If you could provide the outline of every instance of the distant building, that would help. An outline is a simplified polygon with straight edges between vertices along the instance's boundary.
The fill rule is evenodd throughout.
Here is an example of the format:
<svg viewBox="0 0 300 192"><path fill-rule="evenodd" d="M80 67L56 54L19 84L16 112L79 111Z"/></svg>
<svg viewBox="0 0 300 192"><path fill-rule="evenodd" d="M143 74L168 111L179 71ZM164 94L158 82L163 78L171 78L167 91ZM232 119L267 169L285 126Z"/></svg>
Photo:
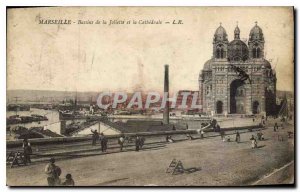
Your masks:
<svg viewBox="0 0 300 192"><path fill-rule="evenodd" d="M264 57L264 46L265 42L262 29L256 23L249 33L248 46L244 41L240 40L240 30L237 25L234 31L234 39L229 43L226 31L221 25L216 29L213 39L213 57L205 63L203 70L201 70L199 77L200 102L203 107L203 112L213 115L217 114L221 115L234 114L273 114L276 110L276 75L270 64ZM248 80L242 80L237 71L237 68L247 74L249 78Z"/></svg>
<svg viewBox="0 0 300 192"><path fill-rule="evenodd" d="M185 90L179 90L177 96L176 104L176 108L179 109L178 107L182 105L182 101L183 101L184 94L188 95L186 101L187 108L183 109L183 111L187 111L191 109L192 104L193 100L193 95L196 94L199 96L199 95L199 91ZM199 104L199 97L198 98L198 99L196 103L197 104ZM200 109L192 109L197 111Z"/></svg>

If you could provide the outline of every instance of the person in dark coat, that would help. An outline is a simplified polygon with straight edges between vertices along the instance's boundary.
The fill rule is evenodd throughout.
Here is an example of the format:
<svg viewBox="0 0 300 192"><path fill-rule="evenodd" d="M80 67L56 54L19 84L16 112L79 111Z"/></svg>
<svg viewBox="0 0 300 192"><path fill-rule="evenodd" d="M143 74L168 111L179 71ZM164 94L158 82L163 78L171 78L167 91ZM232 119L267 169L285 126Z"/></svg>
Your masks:
<svg viewBox="0 0 300 192"><path fill-rule="evenodd" d="M22 146L23 148L25 161L26 165L27 163L31 163L31 159L30 156L32 153L32 149L30 145L30 143L29 143L27 138L26 137L23 141L23 146Z"/></svg>
<svg viewBox="0 0 300 192"><path fill-rule="evenodd" d="M104 135L103 133L100 134L100 138L101 148L102 152L106 152L107 148L107 139Z"/></svg>
<svg viewBox="0 0 300 192"><path fill-rule="evenodd" d="M277 121L274 126L274 131L275 133L278 129L278 126Z"/></svg>
<svg viewBox="0 0 300 192"><path fill-rule="evenodd" d="M137 135L135 140L136 150L137 151L139 151L140 147L140 137Z"/></svg>
<svg viewBox="0 0 300 192"><path fill-rule="evenodd" d="M140 140L140 150L142 148L145 142L145 137L142 137L141 135Z"/></svg>
<svg viewBox="0 0 300 192"><path fill-rule="evenodd" d="M236 142L239 143L240 141L240 134L238 130L236 133Z"/></svg>
<svg viewBox="0 0 300 192"><path fill-rule="evenodd" d="M96 145L96 141L97 141L99 137L99 132L98 134L97 130L93 130L95 131L91 130L92 134L93 134L92 137L92 145Z"/></svg>

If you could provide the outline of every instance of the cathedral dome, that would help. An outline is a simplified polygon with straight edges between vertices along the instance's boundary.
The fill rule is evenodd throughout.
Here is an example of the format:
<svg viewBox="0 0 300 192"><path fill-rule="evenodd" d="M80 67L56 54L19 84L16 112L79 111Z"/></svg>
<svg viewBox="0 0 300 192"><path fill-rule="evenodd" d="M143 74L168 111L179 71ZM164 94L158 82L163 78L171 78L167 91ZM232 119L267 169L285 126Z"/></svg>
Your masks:
<svg viewBox="0 0 300 192"><path fill-rule="evenodd" d="M244 61L248 59L248 55L249 53L247 45L242 41L238 39L235 39L229 43L228 50L228 60L231 61Z"/></svg>
<svg viewBox="0 0 300 192"><path fill-rule="evenodd" d="M217 41L227 41L227 34L225 29L223 29L225 28L221 26L221 23L220 25L216 30L214 36L214 40Z"/></svg>
<svg viewBox="0 0 300 192"><path fill-rule="evenodd" d="M250 41L257 40L262 40L262 41L264 40L263 35L262 29L257 25L257 21L256 24L251 30L249 35L249 39Z"/></svg>
<svg viewBox="0 0 300 192"><path fill-rule="evenodd" d="M208 70L212 70L212 59L209 59L211 60L206 61L204 65L203 70L207 70L206 71Z"/></svg>

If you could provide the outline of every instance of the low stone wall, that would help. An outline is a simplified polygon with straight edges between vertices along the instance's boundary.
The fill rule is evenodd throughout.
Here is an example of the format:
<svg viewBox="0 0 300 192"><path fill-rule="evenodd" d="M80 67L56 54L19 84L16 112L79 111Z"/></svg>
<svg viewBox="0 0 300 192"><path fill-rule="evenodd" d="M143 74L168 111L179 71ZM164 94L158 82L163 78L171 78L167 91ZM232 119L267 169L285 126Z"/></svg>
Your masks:
<svg viewBox="0 0 300 192"><path fill-rule="evenodd" d="M78 142L90 140L92 139L92 135L88 135L86 136L74 137L70 137L50 138L45 138L29 139L29 143L36 145L43 145L52 144L67 143ZM199 130L178 130L176 131L166 131L148 132L130 133L126 133L123 135L128 136L133 136L137 135L142 136L150 136L169 135L190 134L199 134ZM22 146L22 140L17 140L15 141L7 141L6 144L7 148L19 147ZM261 127L259 125L257 126L237 127L227 128L226 127L225 131L237 130L252 129L256 129ZM107 135L108 140L109 139L114 139L119 138L121 134L116 134L118 135ZM209 132L208 128L210 125L207 126L202 129L206 132Z"/></svg>
<svg viewBox="0 0 300 192"><path fill-rule="evenodd" d="M87 135L89 136L71 137L49 138L45 138L29 139L28 141L32 144L37 145L52 144L67 143L85 141L93 139L91 135ZM134 136L138 134L140 136L146 136L165 135L184 134L197 134L197 130L180 130L176 131L167 131L149 132L129 133L123 134L126 136ZM7 141L6 144L7 148L19 147L22 146L22 140L17 140L15 141ZM114 139L119 138L121 134L117 134L119 135L107 135L106 137L109 139Z"/></svg>

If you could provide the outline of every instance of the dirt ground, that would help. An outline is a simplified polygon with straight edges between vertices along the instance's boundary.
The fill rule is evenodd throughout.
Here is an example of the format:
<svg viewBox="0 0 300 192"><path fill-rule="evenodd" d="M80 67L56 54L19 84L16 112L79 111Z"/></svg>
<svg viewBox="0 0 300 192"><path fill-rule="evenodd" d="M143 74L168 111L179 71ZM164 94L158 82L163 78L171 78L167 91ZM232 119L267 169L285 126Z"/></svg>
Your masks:
<svg viewBox="0 0 300 192"><path fill-rule="evenodd" d="M278 132L274 132L270 119L268 129L263 131L265 140L258 142L258 148L251 149L250 135L256 135L256 132L249 132L241 134L241 142L237 144L234 140L234 136L231 136L231 142L223 142L220 137L214 137L199 139L167 144L163 147L144 150L138 152L132 151L71 159L59 160L56 163L62 170L61 180L67 173L71 173L77 186L175 186L241 186L254 184L274 184L293 183L294 173L289 165L287 170L272 174L273 172L294 160L294 138L287 138L287 131L293 131L293 125L287 126L283 129L280 127ZM44 172L45 163L39 163L28 166L12 168L7 167L7 185L12 186L43 186L47 185L46 176ZM183 163L184 173L174 174L165 172L173 158L179 160ZM270 179L269 174L276 175L276 179ZM283 137L283 141L278 141L278 135Z"/></svg>

